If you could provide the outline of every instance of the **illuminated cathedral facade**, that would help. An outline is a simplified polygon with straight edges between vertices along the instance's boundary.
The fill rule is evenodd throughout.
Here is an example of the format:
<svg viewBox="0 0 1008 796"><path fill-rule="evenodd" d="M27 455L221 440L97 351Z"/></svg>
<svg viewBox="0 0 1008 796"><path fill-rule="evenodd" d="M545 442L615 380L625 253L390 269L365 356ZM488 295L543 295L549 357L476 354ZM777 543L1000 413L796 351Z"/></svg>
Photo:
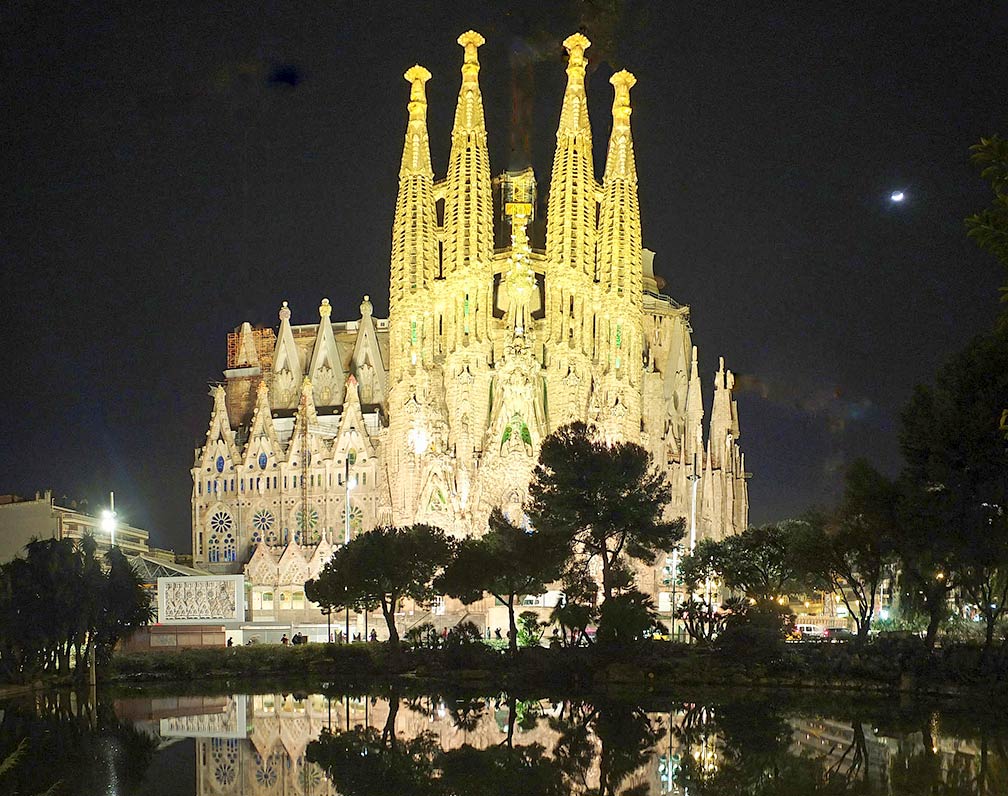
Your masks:
<svg viewBox="0 0 1008 796"><path fill-rule="evenodd" d="M499 505L518 519L542 439L571 420L589 421L609 440L630 440L647 448L674 486L670 514L686 518L687 542L736 533L747 524L748 499L731 370L718 366L708 423L688 309L661 292L653 271L653 253L643 248L629 97L636 78L626 70L614 73L611 133L601 182L596 178L585 87L587 38L579 33L566 38L567 82L559 120L544 223L537 219L537 185L532 170L491 177L477 52L484 39L472 30L458 38L464 52L447 175L436 180L431 163L425 84L431 73L417 65L408 70L408 115L392 232L389 319L376 318L366 295L358 318L336 323L326 298L309 323L296 323L285 301L276 327L256 328L245 322L230 336L224 382L216 388L209 429L192 467L192 540L195 563L214 572L244 572L253 586L253 612L268 610L261 597L286 593L291 611L304 596L297 586L317 573L337 545L377 524L431 523L459 537L483 533L491 509ZM534 246L532 229L544 226L544 248ZM652 592L660 591L662 559L653 573Z"/></svg>

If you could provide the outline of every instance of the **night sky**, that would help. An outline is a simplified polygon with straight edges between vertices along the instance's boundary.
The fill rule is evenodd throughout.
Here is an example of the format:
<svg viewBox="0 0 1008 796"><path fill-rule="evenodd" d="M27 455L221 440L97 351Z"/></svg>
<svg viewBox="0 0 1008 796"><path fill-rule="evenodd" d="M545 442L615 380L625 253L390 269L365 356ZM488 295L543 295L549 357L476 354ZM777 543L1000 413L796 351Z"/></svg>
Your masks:
<svg viewBox="0 0 1008 796"><path fill-rule="evenodd" d="M377 316L387 316L390 233L408 97L403 71L417 61L430 69L429 118L435 173L443 177L462 57L455 37L472 27L488 38L479 55L494 175L522 159L520 135L511 145L512 70L532 102L529 148L541 189L546 190L564 81L562 39L582 26L591 40L589 96L599 177L610 128L611 72L626 67L639 78L631 96L644 237L673 298L690 306L708 406L719 354L738 375L738 399L754 523L784 518L836 498L845 464L862 455L893 475L899 470L898 415L913 387L996 316L1001 269L964 237L963 218L989 202L989 191L968 161L968 147L982 135L1007 134L1008 3L532 3L508 11L503 3L242 3L75 4L12 2L0 9L4 107L0 244L3 277L0 491L90 497L92 509L111 488L123 519L151 530L151 543L189 553L190 465L209 421L208 383L222 379L227 333L243 321L276 325L281 300L290 301L295 324L317 322L320 298L331 299L334 319L358 318L361 295L370 293ZM900 206L887 199L898 188L908 196Z"/></svg>

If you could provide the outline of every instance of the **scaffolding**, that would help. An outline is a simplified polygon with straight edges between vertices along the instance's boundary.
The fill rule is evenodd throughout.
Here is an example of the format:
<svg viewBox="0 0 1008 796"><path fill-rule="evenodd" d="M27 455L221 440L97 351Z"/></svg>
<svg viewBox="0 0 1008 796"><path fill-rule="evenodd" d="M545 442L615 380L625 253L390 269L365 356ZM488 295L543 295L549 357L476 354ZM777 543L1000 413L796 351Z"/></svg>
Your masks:
<svg viewBox="0 0 1008 796"><path fill-rule="evenodd" d="M273 328L252 328L252 335L258 361L262 374L265 375L271 372L276 340L276 335ZM239 329L227 335L227 367L231 369L254 363L244 363L240 362L242 345L242 331L240 327Z"/></svg>

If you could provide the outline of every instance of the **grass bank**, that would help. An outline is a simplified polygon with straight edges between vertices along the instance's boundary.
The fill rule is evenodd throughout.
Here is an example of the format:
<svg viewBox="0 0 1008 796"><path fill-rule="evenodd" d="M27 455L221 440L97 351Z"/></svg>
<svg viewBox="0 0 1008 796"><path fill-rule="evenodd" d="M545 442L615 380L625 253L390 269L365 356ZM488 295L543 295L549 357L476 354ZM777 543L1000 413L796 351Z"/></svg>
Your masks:
<svg viewBox="0 0 1008 796"><path fill-rule="evenodd" d="M776 653L763 656L667 642L647 642L624 650L598 646L576 649L526 648L511 656L479 643L436 649L404 649L395 657L385 644L277 646L272 645L117 655L101 675L104 682L131 683L249 680L325 682L337 688L356 689L403 680L437 686L462 683L493 690L521 688L558 688L568 693L587 693L623 688L661 692L685 686L739 686L949 695L1008 693L1008 666L1002 651L986 662L977 647L963 645L941 648L929 654L915 639L879 639L861 648L852 644L790 644Z"/></svg>

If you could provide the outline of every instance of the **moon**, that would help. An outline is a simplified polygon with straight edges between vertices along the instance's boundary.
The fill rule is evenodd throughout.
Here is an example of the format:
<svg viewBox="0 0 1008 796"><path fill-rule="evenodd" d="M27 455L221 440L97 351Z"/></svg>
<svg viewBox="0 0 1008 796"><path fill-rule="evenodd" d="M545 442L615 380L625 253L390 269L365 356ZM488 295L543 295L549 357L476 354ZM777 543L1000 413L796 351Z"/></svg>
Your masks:
<svg viewBox="0 0 1008 796"><path fill-rule="evenodd" d="M904 192L900 190L896 190L891 193L889 197L891 202L896 203L900 203L904 201L905 197Z"/></svg>

